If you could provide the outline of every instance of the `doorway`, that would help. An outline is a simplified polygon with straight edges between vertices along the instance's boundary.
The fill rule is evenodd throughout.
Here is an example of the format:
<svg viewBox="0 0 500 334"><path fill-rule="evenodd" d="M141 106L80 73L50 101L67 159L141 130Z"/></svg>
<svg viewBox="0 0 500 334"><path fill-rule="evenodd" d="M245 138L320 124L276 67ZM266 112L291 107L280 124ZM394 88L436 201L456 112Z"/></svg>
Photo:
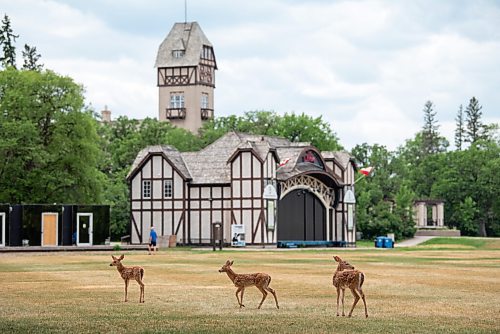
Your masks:
<svg viewBox="0 0 500 334"><path fill-rule="evenodd" d="M322 203L315 194L305 189L297 189L287 194L278 204L278 241L294 240L297 241L317 241L326 240L326 214L325 209Z"/></svg>
<svg viewBox="0 0 500 334"><path fill-rule="evenodd" d="M58 213L42 213L42 246L57 246L58 234Z"/></svg>
<svg viewBox="0 0 500 334"><path fill-rule="evenodd" d="M77 246L92 246L92 235L93 217L93 213L77 213L77 229L76 242Z"/></svg>

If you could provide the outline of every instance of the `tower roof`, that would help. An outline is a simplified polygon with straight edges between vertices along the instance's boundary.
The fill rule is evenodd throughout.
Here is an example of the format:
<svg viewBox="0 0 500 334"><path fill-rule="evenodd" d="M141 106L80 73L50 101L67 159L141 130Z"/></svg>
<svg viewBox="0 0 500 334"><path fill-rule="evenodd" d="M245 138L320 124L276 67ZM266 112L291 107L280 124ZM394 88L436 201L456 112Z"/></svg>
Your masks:
<svg viewBox="0 0 500 334"><path fill-rule="evenodd" d="M193 66L197 66L200 62L201 53L204 45L207 46L212 47L212 45L205 35L197 22L189 22L185 23L175 23L167 36L160 45L158 51L156 59L155 68L166 67ZM181 56L174 56L174 50L184 54Z"/></svg>

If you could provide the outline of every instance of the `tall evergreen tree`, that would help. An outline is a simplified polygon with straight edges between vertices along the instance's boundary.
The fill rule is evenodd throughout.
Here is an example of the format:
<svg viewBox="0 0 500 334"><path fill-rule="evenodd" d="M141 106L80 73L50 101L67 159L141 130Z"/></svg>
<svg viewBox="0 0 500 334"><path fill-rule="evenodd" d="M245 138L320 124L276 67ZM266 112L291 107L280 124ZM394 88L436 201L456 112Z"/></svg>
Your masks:
<svg viewBox="0 0 500 334"><path fill-rule="evenodd" d="M460 104L456 119L455 142L455 146L457 150L461 150L464 140L464 136L465 132L464 128L463 111L463 106L461 105Z"/></svg>
<svg viewBox="0 0 500 334"><path fill-rule="evenodd" d="M423 138L422 144L423 154L431 154L435 153L439 151L439 137L438 130L439 126L437 123L436 114L437 114L434 110L434 106L431 101L427 101L424 106L423 113L424 111L424 124L422 132Z"/></svg>
<svg viewBox="0 0 500 334"><path fill-rule="evenodd" d="M465 111L466 117L466 136L465 141L472 143L474 143L481 139L484 139L485 135L485 128L481 121L482 113L482 106L479 105L479 101L474 97L472 97Z"/></svg>
<svg viewBox="0 0 500 334"><path fill-rule="evenodd" d="M0 62L3 67L11 66L16 68L16 56L14 43L19 36L14 34L11 27L11 23L9 17L5 14L2 21L2 25L0 29L0 44L2 48L2 54L0 58Z"/></svg>
<svg viewBox="0 0 500 334"><path fill-rule="evenodd" d="M30 47L30 46L26 44L24 45L24 49L22 52L24 63L21 69L28 70L41 71L43 67L43 64L39 64L38 62L41 56L41 55L37 53L36 47Z"/></svg>

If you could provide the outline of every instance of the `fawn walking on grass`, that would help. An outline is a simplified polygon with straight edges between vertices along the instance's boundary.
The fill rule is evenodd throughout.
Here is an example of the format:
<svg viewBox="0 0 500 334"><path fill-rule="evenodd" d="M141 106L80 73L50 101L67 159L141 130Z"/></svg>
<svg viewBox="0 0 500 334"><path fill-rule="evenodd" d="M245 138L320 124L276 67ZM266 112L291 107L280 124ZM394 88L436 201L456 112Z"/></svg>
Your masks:
<svg viewBox="0 0 500 334"><path fill-rule="evenodd" d="M112 256L113 261L109 266L116 266L118 271L123 279L125 283L125 302L127 302L127 297L129 281L131 279L135 279L138 283L140 287L140 294L139 303L144 303L144 285L142 281L144 274L144 269L138 266L130 267L125 267L121 262L125 255L122 255L118 258Z"/></svg>
<svg viewBox="0 0 500 334"><path fill-rule="evenodd" d="M230 268L234 261L227 260L225 264L219 269L219 273L226 272L228 276L237 288L236 295L240 308L245 307L243 304L243 297L244 291L246 287L255 286L260 290L263 295L263 297L258 307L259 310L270 291L273 295L276 303L276 307L279 308L277 297L274 289L270 288L269 285L271 281L271 276L265 273L243 274L237 274ZM237 295L241 290L241 298Z"/></svg>
<svg viewBox="0 0 500 334"><path fill-rule="evenodd" d="M365 275L347 262L342 260L339 256L334 256L335 261L339 263L333 277L333 284L337 290L337 316L339 316L339 299L341 294L342 306L342 316L345 316L344 309L344 297L345 289L349 288L355 298L351 309L348 316L351 317L354 308L361 297L363 301L365 310L365 316L368 317L367 307L366 305L365 296L362 290Z"/></svg>

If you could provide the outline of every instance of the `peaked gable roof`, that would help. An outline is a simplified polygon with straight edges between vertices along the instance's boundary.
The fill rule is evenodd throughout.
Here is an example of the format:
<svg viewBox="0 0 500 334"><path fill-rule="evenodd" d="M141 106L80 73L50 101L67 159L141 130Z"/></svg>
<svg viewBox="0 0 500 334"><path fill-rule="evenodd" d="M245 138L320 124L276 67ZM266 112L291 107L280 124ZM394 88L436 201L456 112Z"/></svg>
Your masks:
<svg viewBox="0 0 500 334"><path fill-rule="evenodd" d="M175 23L167 36L160 45L157 54L155 65L156 68L165 67L192 66L197 66L200 62L201 53L204 45L207 46L212 47L212 45L205 35L197 22L189 22L185 23ZM184 51L184 55L180 57L174 57L173 52L175 50Z"/></svg>
<svg viewBox="0 0 500 334"><path fill-rule="evenodd" d="M190 179L191 176L183 160L179 151L173 147L168 145L152 145L154 146L149 146L141 150L136 157L126 178L129 179L133 177L140 169L142 165L146 160L149 155L153 155L158 154L162 155L169 160L182 176L186 179Z"/></svg>

